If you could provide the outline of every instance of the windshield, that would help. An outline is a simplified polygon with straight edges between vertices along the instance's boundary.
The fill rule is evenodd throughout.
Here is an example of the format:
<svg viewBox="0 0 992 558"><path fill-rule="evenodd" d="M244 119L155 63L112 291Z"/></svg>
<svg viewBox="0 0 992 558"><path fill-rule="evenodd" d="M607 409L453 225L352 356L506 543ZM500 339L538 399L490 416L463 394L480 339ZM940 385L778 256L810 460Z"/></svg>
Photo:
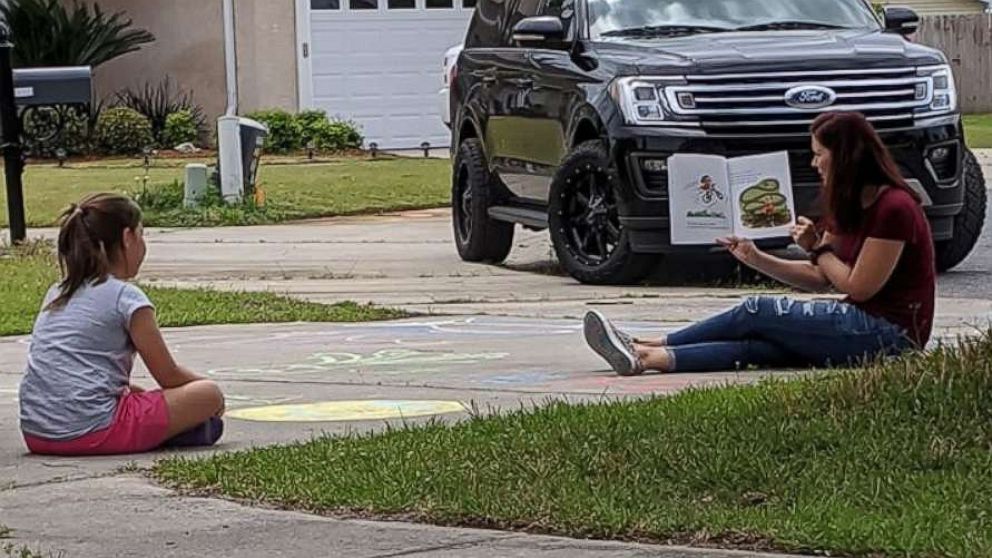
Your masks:
<svg viewBox="0 0 992 558"><path fill-rule="evenodd" d="M590 35L594 40L614 36L647 36L654 34L661 36L684 33L741 30L841 28L877 29L879 24L868 6L861 0L588 0Z"/></svg>

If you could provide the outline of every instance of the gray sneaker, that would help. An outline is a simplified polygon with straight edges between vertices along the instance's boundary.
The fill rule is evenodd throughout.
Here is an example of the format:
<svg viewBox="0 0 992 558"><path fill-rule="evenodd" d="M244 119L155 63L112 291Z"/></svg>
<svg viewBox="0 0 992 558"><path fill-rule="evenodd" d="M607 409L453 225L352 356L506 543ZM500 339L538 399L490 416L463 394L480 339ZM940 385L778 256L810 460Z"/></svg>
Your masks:
<svg viewBox="0 0 992 558"><path fill-rule="evenodd" d="M634 348L630 336L616 329L607 318L597 311L588 311L584 319L584 334L587 344L600 356L605 360L617 374L624 376L631 376L640 374L644 371Z"/></svg>

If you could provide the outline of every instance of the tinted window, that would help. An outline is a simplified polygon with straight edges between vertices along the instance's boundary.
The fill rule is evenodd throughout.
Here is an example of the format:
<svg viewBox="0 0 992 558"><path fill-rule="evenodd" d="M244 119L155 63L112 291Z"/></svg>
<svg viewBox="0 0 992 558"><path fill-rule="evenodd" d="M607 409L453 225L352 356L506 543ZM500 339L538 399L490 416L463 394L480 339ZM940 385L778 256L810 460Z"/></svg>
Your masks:
<svg viewBox="0 0 992 558"><path fill-rule="evenodd" d="M340 0L311 0L311 10L336 10L340 9Z"/></svg>
<svg viewBox="0 0 992 558"><path fill-rule="evenodd" d="M507 17L506 12L507 8L505 0L478 0L476 7L465 41L465 48L495 48L502 45L501 34L501 28Z"/></svg>
<svg viewBox="0 0 992 558"><path fill-rule="evenodd" d="M573 28L572 24L576 9L575 0L546 0L541 10L541 15L552 16L560 18L566 31L566 36L571 39Z"/></svg>
<svg viewBox="0 0 992 558"><path fill-rule="evenodd" d="M574 14L574 9L575 5L574 0L547 0L541 10L541 15L554 16L567 21L571 20Z"/></svg>

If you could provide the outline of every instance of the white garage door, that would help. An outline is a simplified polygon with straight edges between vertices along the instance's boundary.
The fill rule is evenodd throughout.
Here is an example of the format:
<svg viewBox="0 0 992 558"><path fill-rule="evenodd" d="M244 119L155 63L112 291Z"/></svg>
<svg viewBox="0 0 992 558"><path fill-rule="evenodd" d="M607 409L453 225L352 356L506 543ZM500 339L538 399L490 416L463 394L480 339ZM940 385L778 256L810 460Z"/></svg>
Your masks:
<svg viewBox="0 0 992 558"><path fill-rule="evenodd" d="M326 110L330 115L357 122L362 128L367 144L375 142L382 148L415 148L428 141L432 146L448 146L451 134L441 121L438 92L441 87L442 59L446 49L463 41L475 0L309 0L310 76L302 75L301 79L311 79L300 88L310 93L309 106Z"/></svg>

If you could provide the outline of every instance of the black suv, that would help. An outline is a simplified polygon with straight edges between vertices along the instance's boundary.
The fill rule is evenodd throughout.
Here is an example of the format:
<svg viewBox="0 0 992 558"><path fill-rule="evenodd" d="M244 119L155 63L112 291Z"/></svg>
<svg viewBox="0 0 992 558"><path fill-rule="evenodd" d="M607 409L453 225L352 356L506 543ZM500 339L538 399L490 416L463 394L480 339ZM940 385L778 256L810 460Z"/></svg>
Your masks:
<svg viewBox="0 0 992 558"><path fill-rule="evenodd" d="M809 126L818 113L833 110L860 111L871 120L893 152L911 184L922 195L934 232L939 268L946 271L963 260L978 240L985 216L986 188L979 163L964 145L953 75L944 54L906 39L918 26L918 16L906 8L888 8L881 17L865 0L479 0L451 82L454 230L459 254L467 261L501 262L511 250L514 224L549 230L559 259L573 277L587 283L620 283L638 280L654 267L661 255L697 250L669 243L667 158L673 153L692 152L732 156L788 150L799 214L815 216L819 177L810 165ZM770 249L789 247L785 239L763 244Z"/></svg>

